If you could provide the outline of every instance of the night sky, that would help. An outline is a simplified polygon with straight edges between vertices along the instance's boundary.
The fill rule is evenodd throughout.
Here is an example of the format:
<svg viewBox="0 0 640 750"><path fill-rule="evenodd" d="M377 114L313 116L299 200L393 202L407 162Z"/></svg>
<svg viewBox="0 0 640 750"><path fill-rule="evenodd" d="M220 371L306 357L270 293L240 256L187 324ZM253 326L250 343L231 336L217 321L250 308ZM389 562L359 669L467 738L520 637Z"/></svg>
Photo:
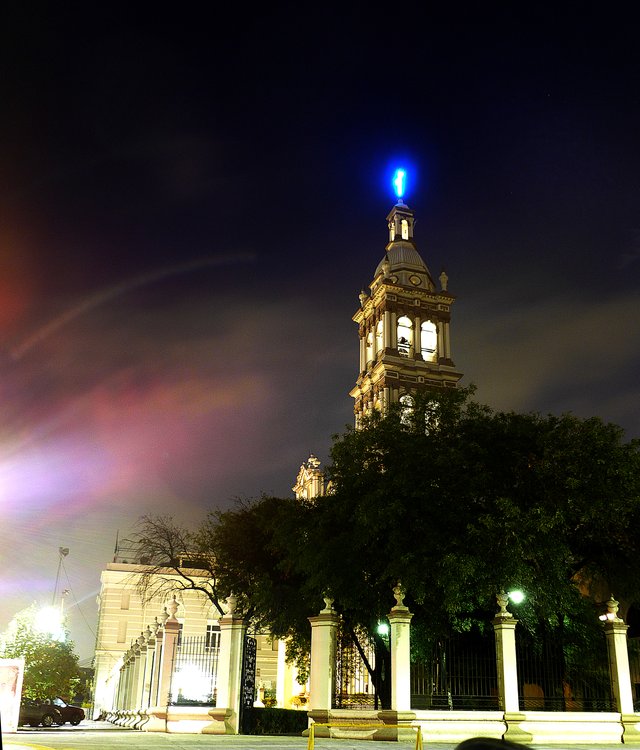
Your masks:
<svg viewBox="0 0 640 750"><path fill-rule="evenodd" d="M453 361L478 388L477 398L499 409L598 416L624 426L628 438L640 436L640 291L640 72L636 25L621 12L586 3L409 3L271 6L257 13L247 5L186 3L179 6L8 2L0 20L0 439L0 548L2 556L0 627L30 602L51 603L60 545L70 549L58 588L71 588L65 604L81 658L87 660L93 652L99 572L111 558L117 532L126 537L140 515L166 513L193 524L208 510L263 493L289 496L300 464L313 452L326 461L332 437L353 421L350 391L358 372L358 338L352 315L385 249L393 167L403 164L410 172L407 202L417 215L417 245L434 277L445 267L456 297L451 328Z"/></svg>

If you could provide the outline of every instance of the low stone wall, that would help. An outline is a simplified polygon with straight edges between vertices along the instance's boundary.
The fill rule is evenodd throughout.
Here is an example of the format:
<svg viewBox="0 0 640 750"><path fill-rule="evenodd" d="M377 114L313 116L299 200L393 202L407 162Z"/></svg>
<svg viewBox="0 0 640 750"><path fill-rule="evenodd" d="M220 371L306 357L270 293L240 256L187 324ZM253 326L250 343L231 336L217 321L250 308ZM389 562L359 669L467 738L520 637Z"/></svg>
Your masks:
<svg viewBox="0 0 640 750"><path fill-rule="evenodd" d="M474 736L510 739L523 744L561 745L584 744L613 744L622 743L640 746L640 713L622 716L617 713L556 712L526 711L516 714L505 714L500 711L420 711L411 712L339 710L320 711L309 711L309 720L319 725L314 730L315 736L359 740L407 740L415 736L415 727L420 726L424 743L456 743ZM112 711L104 718L114 724L143 731L183 734L234 734L229 721L232 711L222 708L177 706L150 708L144 711Z"/></svg>
<svg viewBox="0 0 640 750"><path fill-rule="evenodd" d="M507 726L503 711L452 711L424 710L415 712L415 718L411 723L421 727L424 742L439 742L456 743L471 737L481 736L502 739L507 731Z"/></svg>
<svg viewBox="0 0 640 750"><path fill-rule="evenodd" d="M318 727L313 731L317 737L338 737L347 739L410 739L416 731L409 728L420 726L424 743L458 743L466 739L478 736L509 739L522 744L564 745L581 744L627 744L640 745L640 713L622 717L620 713L555 712L527 711L516 714L506 714L501 711L421 711L409 712L333 710L308 712L310 720L323 724L342 724L343 726ZM380 724L389 725L389 729L380 728ZM379 726L368 728L367 724ZM358 725L350 728L347 724ZM391 726L400 726L392 730Z"/></svg>
<svg viewBox="0 0 640 750"><path fill-rule="evenodd" d="M139 711L125 710L111 711L105 716L106 720L116 725L148 732L155 732L185 734L224 734L233 733L228 726L227 720L232 712L227 709L218 709L205 706L169 706L167 707L153 707Z"/></svg>
<svg viewBox="0 0 640 750"><path fill-rule="evenodd" d="M523 743L557 744L561 745L574 744L613 744L622 742L624 729L620 714L612 712L557 712L525 711L520 714L506 715L507 731L507 738ZM631 736L625 737L625 743L630 742Z"/></svg>

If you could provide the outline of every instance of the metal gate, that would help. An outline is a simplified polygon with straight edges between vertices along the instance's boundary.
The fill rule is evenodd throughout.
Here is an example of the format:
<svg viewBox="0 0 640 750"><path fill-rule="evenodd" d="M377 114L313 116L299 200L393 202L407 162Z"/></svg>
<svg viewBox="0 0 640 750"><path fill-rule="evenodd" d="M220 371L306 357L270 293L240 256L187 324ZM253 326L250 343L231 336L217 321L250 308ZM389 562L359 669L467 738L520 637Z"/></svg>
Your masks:
<svg viewBox="0 0 640 750"><path fill-rule="evenodd" d="M257 652L257 638L245 635L243 653L241 679L241 688L239 712L239 725L241 733L246 734L251 732L254 723L252 714L256 695L256 674Z"/></svg>
<svg viewBox="0 0 640 750"><path fill-rule="evenodd" d="M471 632L452 635L432 641L430 655L426 659L413 663L411 671L411 704L413 709L454 710L490 710L498 708L498 690L495 653L495 644L493 634L482 634L478 632Z"/></svg>
<svg viewBox="0 0 640 750"><path fill-rule="evenodd" d="M180 643L176 644L169 696L169 705L216 705L216 687L219 647L219 639L214 642L206 636L190 636L182 639Z"/></svg>
<svg viewBox="0 0 640 750"><path fill-rule="evenodd" d="M336 644L336 655L335 686L333 708L350 709L374 709L376 702L375 689L368 669L350 634L345 627L341 626L338 630ZM369 636L363 632L357 633L359 642L372 669L375 669L375 651L373 643Z"/></svg>

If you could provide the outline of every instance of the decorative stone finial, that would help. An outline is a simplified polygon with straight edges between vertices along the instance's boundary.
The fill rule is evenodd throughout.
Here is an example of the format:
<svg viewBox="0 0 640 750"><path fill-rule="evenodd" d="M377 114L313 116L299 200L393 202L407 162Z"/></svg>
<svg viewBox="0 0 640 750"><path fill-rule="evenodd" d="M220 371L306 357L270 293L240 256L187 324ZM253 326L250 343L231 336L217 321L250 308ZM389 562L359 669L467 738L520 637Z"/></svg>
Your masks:
<svg viewBox="0 0 640 750"><path fill-rule="evenodd" d="M361 306L365 306L364 305L367 299L367 294L362 290L359 295L359 298Z"/></svg>
<svg viewBox="0 0 640 750"><path fill-rule="evenodd" d="M226 601L227 610L227 614L231 615L235 614L237 605L237 597L232 591L227 598Z"/></svg>
<svg viewBox="0 0 640 750"><path fill-rule="evenodd" d="M508 612L506 608L508 603L509 598L507 593L503 590L498 594L496 596L497 602L500 608L498 612L496 613L496 617L501 618L508 619L513 617L512 613Z"/></svg>
<svg viewBox="0 0 640 750"><path fill-rule="evenodd" d="M169 618L172 622L176 620L176 614L178 610L178 605L175 594L168 606L169 613Z"/></svg>
<svg viewBox="0 0 640 750"><path fill-rule="evenodd" d="M400 582L398 582L393 590L394 596L396 600L396 607L400 608L405 606L404 603L405 592Z"/></svg>
<svg viewBox="0 0 640 750"><path fill-rule="evenodd" d="M166 605L163 609L163 612L161 616L162 623L160 624L163 626L169 618L169 614L167 610L167 609Z"/></svg>
<svg viewBox="0 0 640 750"><path fill-rule="evenodd" d="M611 594L610 599L606 603L607 608L607 612L599 617L600 620L604 622L616 622L620 623L624 621L618 617L619 602L614 598L613 594Z"/></svg>
<svg viewBox="0 0 640 750"><path fill-rule="evenodd" d="M443 269L439 277L440 282L442 291L447 291L448 283L448 276L445 271L444 269Z"/></svg>
<svg viewBox="0 0 640 750"><path fill-rule="evenodd" d="M384 278L388 278L390 271L390 263L387 257L386 256L382 263L382 268L383 276Z"/></svg>
<svg viewBox="0 0 640 750"><path fill-rule="evenodd" d="M147 627L143 634L144 635L146 640L149 641L152 637L154 635L154 631L148 624Z"/></svg>
<svg viewBox="0 0 640 750"><path fill-rule="evenodd" d="M325 608L321 610L320 614L329 614L335 613L333 606L334 599L327 595L323 595L323 599L325 603Z"/></svg>

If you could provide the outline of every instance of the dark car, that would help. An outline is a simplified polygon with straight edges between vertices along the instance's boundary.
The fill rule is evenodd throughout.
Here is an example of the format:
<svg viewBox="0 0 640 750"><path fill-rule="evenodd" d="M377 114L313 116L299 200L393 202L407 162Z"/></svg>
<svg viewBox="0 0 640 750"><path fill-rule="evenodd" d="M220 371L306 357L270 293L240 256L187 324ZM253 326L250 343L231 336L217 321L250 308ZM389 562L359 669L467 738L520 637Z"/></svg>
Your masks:
<svg viewBox="0 0 640 750"><path fill-rule="evenodd" d="M57 695L51 702L55 706L62 716L63 723L68 722L74 725L78 725L85 717L85 711L80 707L69 704Z"/></svg>
<svg viewBox="0 0 640 750"><path fill-rule="evenodd" d="M19 725L26 725L35 726L42 725L47 727L63 723L63 718L60 710L49 701L42 701L26 699L21 703L19 717Z"/></svg>

